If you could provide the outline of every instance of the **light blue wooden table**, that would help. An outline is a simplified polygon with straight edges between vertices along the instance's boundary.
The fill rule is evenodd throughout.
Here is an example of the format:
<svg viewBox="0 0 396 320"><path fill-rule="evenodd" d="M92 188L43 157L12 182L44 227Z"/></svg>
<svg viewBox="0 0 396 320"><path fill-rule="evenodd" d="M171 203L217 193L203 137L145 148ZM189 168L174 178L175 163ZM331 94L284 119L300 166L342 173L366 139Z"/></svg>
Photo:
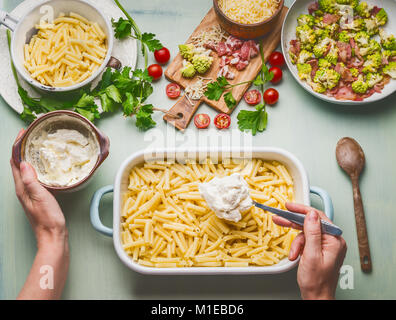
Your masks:
<svg viewBox="0 0 396 320"><path fill-rule="evenodd" d="M377 104L355 108L328 104L311 96L298 85L289 73L285 72L284 81L277 88L282 96L277 106L269 110L269 126L266 132L255 137L252 142L254 146L277 146L291 151L303 162L310 176L311 183L325 188L333 198L335 210L335 222L345 230L345 239L350 247L344 264L352 266L354 273L354 290L337 290L337 299L396 299L396 293L396 239L394 230L396 225L395 199L396 181L396 94ZM176 132L161 121L161 115L157 114L158 129L146 134L137 131L131 120L126 120L119 114L114 114L98 122L99 128L109 135L112 144L110 157L103 165L90 187L77 194L61 196L59 200L65 213L70 234L71 256L70 272L64 295L65 299L272 299L299 299L299 291L296 282L296 270L280 275L270 276L164 277L142 276L126 268L117 257L111 240L95 232L89 222L89 205L92 195L98 188L111 183L120 164L128 155L147 146L153 137L165 133L171 134ZM13 110L0 97L0 141L3 153L0 159L0 299L14 299L25 281L36 252L34 236L14 193L9 161L11 146L17 133L24 124ZM178 44L184 42L212 5L210 0L151 0L147 1L123 0L142 30L156 33L163 43L175 54ZM335 147L338 140L345 136L354 137L360 142L367 155L367 167L361 182L374 269L371 275L363 274L360 269L350 182L336 164ZM149 102L168 109L173 104L165 96L164 91L167 81L163 79L155 85L155 93ZM183 135L179 135L179 144L192 145L197 143L195 137L198 132L192 127ZM107 196L102 205L103 219L111 226L112 198ZM4 0L5 10L12 10L21 0ZM210 136L226 139L232 132L219 133L215 131ZM216 112L204 105L199 110L214 116ZM198 143L208 142L208 136L201 136ZM230 144L238 145L237 133ZM233 126L236 130L236 112L233 116ZM319 201L313 197L313 204L320 207ZM249 108L242 103L238 108ZM144 62L140 58L139 67ZM167 143L174 140L168 138Z"/></svg>

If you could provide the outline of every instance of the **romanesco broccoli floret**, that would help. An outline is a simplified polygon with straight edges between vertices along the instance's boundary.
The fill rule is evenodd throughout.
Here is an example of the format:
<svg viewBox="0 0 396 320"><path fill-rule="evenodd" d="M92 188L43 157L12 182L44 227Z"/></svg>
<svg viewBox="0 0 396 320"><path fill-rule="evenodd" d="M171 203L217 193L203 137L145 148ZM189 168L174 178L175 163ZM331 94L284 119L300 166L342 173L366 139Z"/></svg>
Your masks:
<svg viewBox="0 0 396 320"><path fill-rule="evenodd" d="M313 58L314 58L314 56L312 52L306 50L302 50L300 53L298 58L297 63L302 64L303 64L307 61Z"/></svg>
<svg viewBox="0 0 396 320"><path fill-rule="evenodd" d="M363 81L363 79L359 79L352 83L352 90L357 93L362 94L366 93L366 92L368 89L368 84Z"/></svg>
<svg viewBox="0 0 396 320"><path fill-rule="evenodd" d="M379 26L376 19L374 18L372 19L364 19L364 22L365 28L367 32L370 36L373 36L379 33Z"/></svg>
<svg viewBox="0 0 396 320"><path fill-rule="evenodd" d="M325 14L324 13L323 11L319 9L319 10L314 11L314 13L313 13L315 17L321 17Z"/></svg>
<svg viewBox="0 0 396 320"><path fill-rule="evenodd" d="M314 31L317 41L327 38L331 37L330 36L330 34L328 30L319 28L315 30Z"/></svg>
<svg viewBox="0 0 396 320"><path fill-rule="evenodd" d="M340 34L339 32L338 39L338 40L342 42L349 43L351 36L350 38L349 32L348 32L344 30Z"/></svg>
<svg viewBox="0 0 396 320"><path fill-rule="evenodd" d="M358 5L360 0L336 0L337 4L344 5L348 5L352 7L352 8L356 8Z"/></svg>
<svg viewBox="0 0 396 320"><path fill-rule="evenodd" d="M375 86L378 83L382 81L383 77L381 74L377 73L368 73L366 76L366 82L369 88L371 88Z"/></svg>
<svg viewBox="0 0 396 320"><path fill-rule="evenodd" d="M298 20L298 25L307 25L311 27L313 27L314 26L315 18L314 16L307 14L302 14L298 17L297 22Z"/></svg>
<svg viewBox="0 0 396 320"><path fill-rule="evenodd" d="M369 44L370 37L367 32L363 31L359 31L355 36L354 39L360 48L361 47L367 47Z"/></svg>
<svg viewBox="0 0 396 320"><path fill-rule="evenodd" d="M355 9L357 14L362 17L364 18L368 18L372 15L371 14L370 12L372 8L366 2L362 1L364 2L360 2L360 3Z"/></svg>
<svg viewBox="0 0 396 320"><path fill-rule="evenodd" d="M363 19L359 18L358 19L354 19L350 27L347 28L357 31L364 30L365 28L365 23Z"/></svg>
<svg viewBox="0 0 396 320"><path fill-rule="evenodd" d="M196 71L193 64L190 62L186 60L184 60L183 63L183 67L181 70L182 76L186 78L192 78L195 76L196 72Z"/></svg>
<svg viewBox="0 0 396 320"><path fill-rule="evenodd" d="M381 10L377 13L375 17L378 25L382 26L386 24L388 20L388 17L386 12L382 7Z"/></svg>
<svg viewBox="0 0 396 320"><path fill-rule="evenodd" d="M181 56L185 59L192 61L193 58L195 54L195 46L192 44L186 44L182 45L179 45L179 49Z"/></svg>
<svg viewBox="0 0 396 320"><path fill-rule="evenodd" d="M329 62L334 65L336 65L338 60L338 53L339 51L337 47L333 46L330 50L328 54L325 57L325 59Z"/></svg>
<svg viewBox="0 0 396 320"><path fill-rule="evenodd" d="M388 64L388 65L383 68L383 73L388 75L393 78L391 79L396 79L396 61L393 61Z"/></svg>
<svg viewBox="0 0 396 320"><path fill-rule="evenodd" d="M319 58L318 65L321 68L329 68L333 65L325 59L321 58L320 60Z"/></svg>
<svg viewBox="0 0 396 320"><path fill-rule="evenodd" d="M315 75L314 82L322 84L326 89L331 89L335 87L339 82L340 78L340 74L334 70L329 68L320 68L316 73Z"/></svg>
<svg viewBox="0 0 396 320"><path fill-rule="evenodd" d="M380 33L381 43L382 47L386 50L396 50L396 40L394 35L393 34L387 35L385 31L382 28L379 33Z"/></svg>
<svg viewBox="0 0 396 320"><path fill-rule="evenodd" d="M337 23L325 26L325 28L332 38L336 37L336 36L338 33L340 27L339 24L335 24Z"/></svg>
<svg viewBox="0 0 396 320"><path fill-rule="evenodd" d="M382 54L383 59L388 60L388 59L393 57L396 56L396 50L390 51L392 50L384 50L383 49Z"/></svg>
<svg viewBox="0 0 396 320"><path fill-rule="evenodd" d="M362 71L367 74L368 73L376 73L377 69L381 67L382 61L382 57L381 53L377 52L375 53L367 56L367 60L364 62Z"/></svg>
<svg viewBox="0 0 396 320"><path fill-rule="evenodd" d="M193 58L192 63L195 69L198 73L203 74L207 72L210 68L213 62L213 58L209 56L204 54L199 54L201 55L195 55Z"/></svg>
<svg viewBox="0 0 396 320"><path fill-rule="evenodd" d="M319 8L323 11L331 14L336 12L336 1L334 0L320 0L318 1L319 5Z"/></svg>
<svg viewBox="0 0 396 320"><path fill-rule="evenodd" d="M301 25L303 26L299 26L296 28L296 32L297 36L301 42L301 43L303 47L308 49L312 47L315 44L316 40L315 34L314 30L307 25Z"/></svg>
<svg viewBox="0 0 396 320"><path fill-rule="evenodd" d="M314 91L318 93L322 93L326 92L327 89L326 88L323 84L314 82L312 81L307 81Z"/></svg>
<svg viewBox="0 0 396 320"><path fill-rule="evenodd" d="M349 69L353 77L357 77L359 74L359 70L355 68L350 68L352 69Z"/></svg>
<svg viewBox="0 0 396 320"><path fill-rule="evenodd" d="M366 55L375 53L376 52L381 52L381 47L379 43L376 40L372 39L369 42L368 46L359 48L359 51L362 56L366 56Z"/></svg>
<svg viewBox="0 0 396 320"><path fill-rule="evenodd" d="M303 64L297 64L298 74L301 80L306 80L311 79L312 66L310 64L306 64L307 63Z"/></svg>
<svg viewBox="0 0 396 320"><path fill-rule="evenodd" d="M322 40L319 43L314 46L313 51L313 52L317 59L318 58L322 57L327 51L330 43L331 43L331 39L330 38L326 38Z"/></svg>

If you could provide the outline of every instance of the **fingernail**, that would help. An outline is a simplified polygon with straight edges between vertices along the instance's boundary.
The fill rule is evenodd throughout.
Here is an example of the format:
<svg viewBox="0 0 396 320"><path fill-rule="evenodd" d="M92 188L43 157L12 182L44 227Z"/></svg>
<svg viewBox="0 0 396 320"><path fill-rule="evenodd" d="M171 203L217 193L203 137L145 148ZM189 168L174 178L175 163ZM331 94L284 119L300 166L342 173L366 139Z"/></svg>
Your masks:
<svg viewBox="0 0 396 320"><path fill-rule="evenodd" d="M309 221L316 222L318 221L318 215L316 211L311 211L310 213L309 211L308 217Z"/></svg>

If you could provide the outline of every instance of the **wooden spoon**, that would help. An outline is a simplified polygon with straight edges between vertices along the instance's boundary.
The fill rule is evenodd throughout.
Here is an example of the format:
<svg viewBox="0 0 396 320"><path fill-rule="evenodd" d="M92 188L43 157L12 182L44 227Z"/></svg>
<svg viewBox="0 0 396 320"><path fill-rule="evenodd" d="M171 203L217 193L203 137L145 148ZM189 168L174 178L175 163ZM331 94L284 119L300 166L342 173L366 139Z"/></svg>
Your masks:
<svg viewBox="0 0 396 320"><path fill-rule="evenodd" d="M363 151L358 142L351 138L342 138L337 145L336 153L337 161L339 165L349 176L352 182L353 189L354 205L358 240L361 268L365 272L370 272L372 269L372 265L369 245L366 224L362 199L359 186L359 178L365 166L365 156Z"/></svg>

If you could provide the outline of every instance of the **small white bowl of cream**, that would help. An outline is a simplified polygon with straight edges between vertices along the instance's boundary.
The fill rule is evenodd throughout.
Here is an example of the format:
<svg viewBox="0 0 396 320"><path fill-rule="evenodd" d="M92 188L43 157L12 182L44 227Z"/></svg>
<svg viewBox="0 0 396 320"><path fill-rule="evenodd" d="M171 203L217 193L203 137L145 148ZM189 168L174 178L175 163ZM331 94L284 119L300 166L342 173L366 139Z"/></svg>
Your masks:
<svg viewBox="0 0 396 320"><path fill-rule="evenodd" d="M15 144L13 148L13 158L15 163L18 164L25 161L31 164L36 170L38 179L46 188L55 191L75 191L80 189L93 175L109 154L109 139L104 135L87 119L76 113L68 111L57 111L46 114L38 119L27 129L25 133Z"/></svg>

